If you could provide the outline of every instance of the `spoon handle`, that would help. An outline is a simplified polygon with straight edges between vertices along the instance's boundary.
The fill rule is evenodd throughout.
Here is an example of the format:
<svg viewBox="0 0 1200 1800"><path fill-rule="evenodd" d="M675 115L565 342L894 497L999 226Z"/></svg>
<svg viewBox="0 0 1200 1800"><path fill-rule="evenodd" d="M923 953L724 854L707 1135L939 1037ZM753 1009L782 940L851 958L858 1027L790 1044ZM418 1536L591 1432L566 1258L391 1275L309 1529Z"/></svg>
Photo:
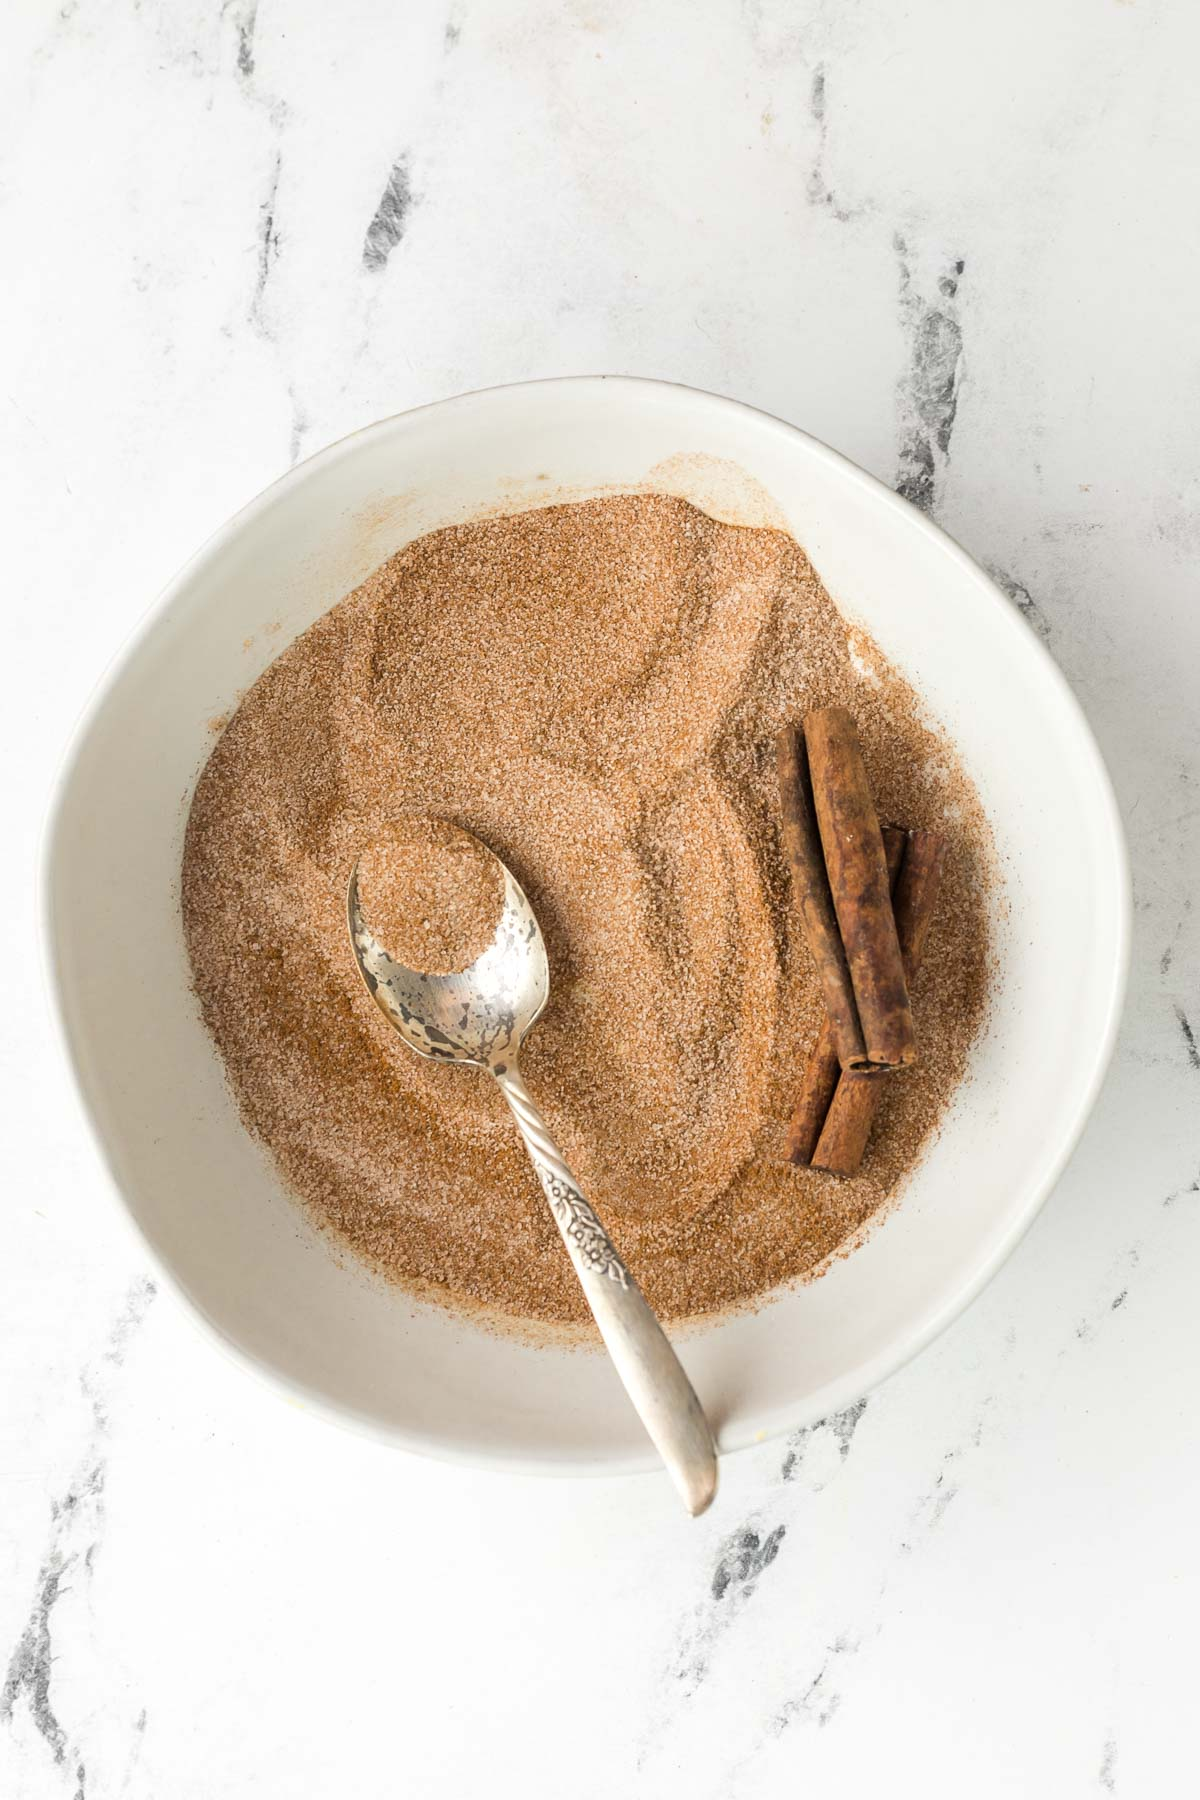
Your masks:
<svg viewBox="0 0 1200 1800"><path fill-rule="evenodd" d="M512 1063L492 1071L513 1112L599 1330L623 1384L690 1513L701 1514L712 1500L717 1484L716 1454L711 1431L694 1389L661 1326L562 1157L542 1116Z"/></svg>

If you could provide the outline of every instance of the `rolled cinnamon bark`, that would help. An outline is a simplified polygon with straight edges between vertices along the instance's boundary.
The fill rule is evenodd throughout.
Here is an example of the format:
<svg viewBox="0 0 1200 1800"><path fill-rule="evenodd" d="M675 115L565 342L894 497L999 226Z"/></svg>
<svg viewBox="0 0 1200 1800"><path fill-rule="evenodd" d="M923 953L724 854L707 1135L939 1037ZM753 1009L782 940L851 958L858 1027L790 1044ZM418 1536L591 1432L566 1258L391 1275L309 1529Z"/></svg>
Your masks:
<svg viewBox="0 0 1200 1800"><path fill-rule="evenodd" d="M866 1060L866 1049L827 871L814 801L806 742L800 729L791 725L780 730L776 743L784 847L791 873L793 892L821 988L840 1066L856 1066Z"/></svg>
<svg viewBox="0 0 1200 1800"><path fill-rule="evenodd" d="M883 841L853 719L844 708L834 707L809 713L804 724L813 801L827 876L850 978L863 1049L846 1056L839 1036L839 1053L843 1067L904 1067L916 1058L915 1034L892 906Z"/></svg>
<svg viewBox="0 0 1200 1800"><path fill-rule="evenodd" d="M922 831L910 831L894 893L895 921L908 984L913 983L919 972L929 925L935 908L945 854L945 840L938 834ZM812 1167L846 1176L855 1173L861 1165L882 1091L879 1076L855 1071L842 1071L811 1158Z"/></svg>
<svg viewBox="0 0 1200 1800"><path fill-rule="evenodd" d="M792 1165L803 1166L811 1164L836 1092L842 1071L830 1018L827 1012L818 1038L807 1059L787 1136L787 1156ZM894 890L906 847L906 833L898 827L886 826L882 831L889 880Z"/></svg>

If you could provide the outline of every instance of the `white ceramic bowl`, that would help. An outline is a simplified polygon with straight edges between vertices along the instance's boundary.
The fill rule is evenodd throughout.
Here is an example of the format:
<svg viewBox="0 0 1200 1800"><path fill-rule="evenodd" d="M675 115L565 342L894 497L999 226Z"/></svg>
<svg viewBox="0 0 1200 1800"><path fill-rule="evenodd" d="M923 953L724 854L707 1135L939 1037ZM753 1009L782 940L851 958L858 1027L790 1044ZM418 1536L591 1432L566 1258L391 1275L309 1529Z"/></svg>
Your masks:
<svg viewBox="0 0 1200 1800"><path fill-rule="evenodd" d="M981 570L924 516L847 461L794 428L732 401L658 382L584 377L469 394L383 422L327 449L289 474L223 528L172 583L103 682L66 761L48 834L44 875L45 938L61 1025L87 1113L116 1187L162 1271L228 1349L306 1404L425 1453L531 1471L619 1471L654 1466L648 1442L603 1356L509 1344L389 1289L328 1249L283 1190L265 1153L244 1132L192 999L179 913L179 864L187 807L219 718L286 644L407 540L451 521L649 482L737 522L785 523L804 546L844 613L867 627L955 739L987 807L1006 874L1007 922L996 911L1001 977L994 1012L966 1086L899 1204L851 1257L756 1313L685 1335L681 1351L726 1450L819 1418L853 1401L928 1342L981 1289L1030 1224L1076 1141L1111 1053L1124 986L1130 911L1121 825L1101 758L1075 700L1041 645Z"/></svg>

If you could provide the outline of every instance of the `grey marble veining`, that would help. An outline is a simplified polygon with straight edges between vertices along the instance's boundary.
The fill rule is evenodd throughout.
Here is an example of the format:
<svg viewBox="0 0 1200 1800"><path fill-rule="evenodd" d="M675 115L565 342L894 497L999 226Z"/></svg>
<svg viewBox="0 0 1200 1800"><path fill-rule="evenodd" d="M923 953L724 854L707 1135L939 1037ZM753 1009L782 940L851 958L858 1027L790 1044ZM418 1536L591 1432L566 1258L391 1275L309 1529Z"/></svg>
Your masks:
<svg viewBox="0 0 1200 1800"><path fill-rule="evenodd" d="M124 1365L128 1348L156 1294L155 1284L143 1274L134 1279L98 1357L86 1363L79 1375L79 1387L91 1416L80 1459L64 1489L50 1498L47 1536L36 1576L28 1619L10 1657L0 1697L0 1725L14 1726L21 1713L42 1742L54 1769L62 1772L81 1800L87 1793L87 1760L80 1733L68 1730L60 1719L55 1681L55 1630L58 1605L68 1592L87 1588L103 1538L107 1465L110 1432L109 1400Z"/></svg>
<svg viewBox="0 0 1200 1800"><path fill-rule="evenodd" d="M310 0L30 1L0 19L0 224L6 249L0 431L14 656L0 660L10 750L1 775L14 874L0 888L5 944L6 1256L0 1260L0 1463L7 1477L0 1554L0 1793L36 1800L410 1792L445 1800L480 1791L607 1800L614 1793L733 1800L791 1795L1157 1796L1186 1792L1200 1583L1193 1514L1200 1462L1191 1396L1200 1236L1200 712L1197 708L1200 421L1197 333L1200 13L1182 0L983 4L746 0L697 12L681 0L319 7ZM715 1511L689 1530L655 1481L546 1484L444 1470L335 1434L229 1369L151 1283L140 1248L124 1234L64 1092L35 968L32 866L51 770L98 669L162 583L209 532L299 457L380 415L494 382L598 370L665 376L743 397L822 436L926 509L985 565L1073 682L1110 762L1134 855L1136 931L1130 1001L1112 1072L1075 1158L1025 1244L961 1322L864 1404L732 1461ZM547 1700L586 1680L587 1748L574 1709Z"/></svg>

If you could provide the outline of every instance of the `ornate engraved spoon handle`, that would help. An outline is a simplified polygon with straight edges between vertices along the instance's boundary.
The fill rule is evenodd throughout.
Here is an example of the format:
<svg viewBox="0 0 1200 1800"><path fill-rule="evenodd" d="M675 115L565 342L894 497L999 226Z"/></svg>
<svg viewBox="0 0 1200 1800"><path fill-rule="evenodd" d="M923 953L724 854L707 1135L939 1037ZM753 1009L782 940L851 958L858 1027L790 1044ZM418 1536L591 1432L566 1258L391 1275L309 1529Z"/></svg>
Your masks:
<svg viewBox="0 0 1200 1800"><path fill-rule="evenodd" d="M513 1112L602 1337L631 1400L691 1514L698 1514L708 1506L716 1490L717 1464L712 1435L697 1396L665 1333L562 1157L544 1121L512 1062L492 1071Z"/></svg>

